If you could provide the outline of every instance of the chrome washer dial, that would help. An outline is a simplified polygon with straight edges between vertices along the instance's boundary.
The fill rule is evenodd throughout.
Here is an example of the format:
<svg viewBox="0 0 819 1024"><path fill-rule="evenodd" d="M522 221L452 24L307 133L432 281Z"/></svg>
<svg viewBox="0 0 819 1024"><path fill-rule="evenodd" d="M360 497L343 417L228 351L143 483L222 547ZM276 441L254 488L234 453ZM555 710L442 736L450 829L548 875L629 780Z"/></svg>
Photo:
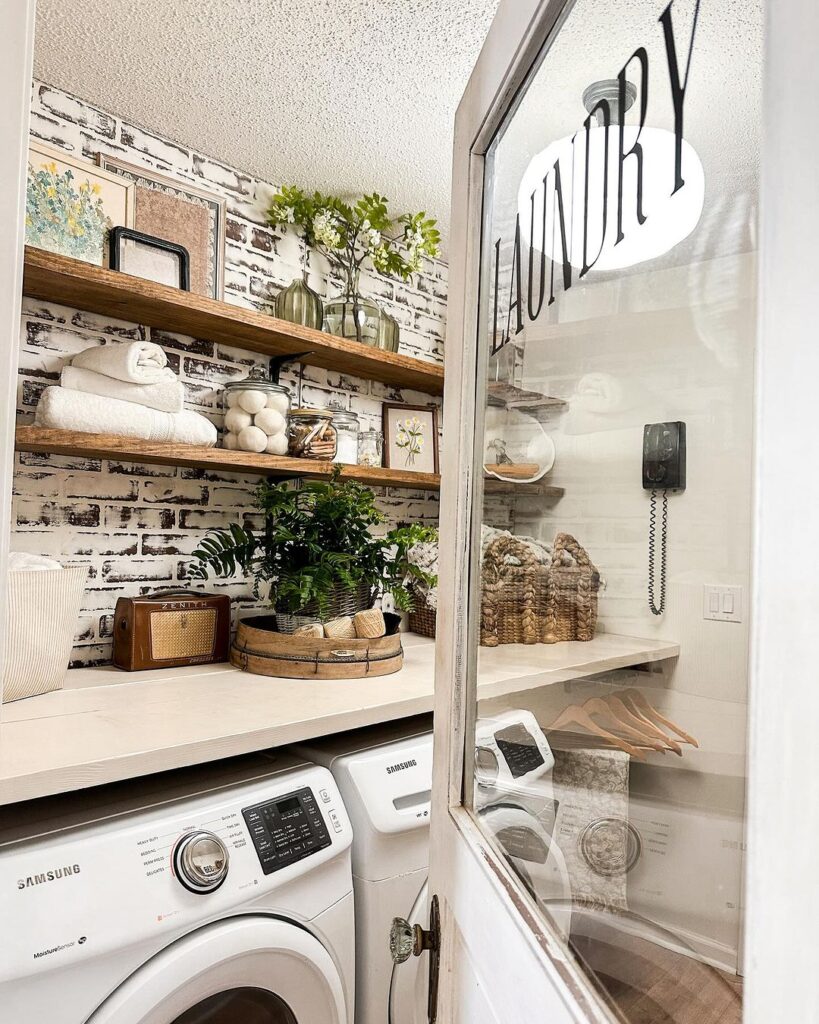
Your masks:
<svg viewBox="0 0 819 1024"><path fill-rule="evenodd" d="M204 831L192 831L182 836L175 846L173 854L173 865L175 873L181 884L190 891L199 894L206 894L214 891L222 885L228 873L229 855L227 848L220 838L212 832Z"/></svg>

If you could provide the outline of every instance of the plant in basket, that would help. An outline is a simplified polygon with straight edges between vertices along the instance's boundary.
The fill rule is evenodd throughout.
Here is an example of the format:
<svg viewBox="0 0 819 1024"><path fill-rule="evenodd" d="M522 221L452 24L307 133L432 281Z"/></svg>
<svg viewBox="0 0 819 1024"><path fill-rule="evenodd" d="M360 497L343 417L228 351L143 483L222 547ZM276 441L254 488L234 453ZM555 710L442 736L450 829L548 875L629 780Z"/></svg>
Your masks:
<svg viewBox="0 0 819 1024"><path fill-rule="evenodd" d="M398 609L411 610L415 583L434 585L435 579L409 560L408 553L412 546L429 541L435 532L418 524L396 528L379 537L370 532L385 521L370 489L354 481L343 480L337 467L329 481L311 481L294 490L288 483L261 482L254 502L264 517L264 528L260 533L237 523L208 533L193 554L195 560L189 568L190 578L206 579L210 573L227 578L240 570L251 580L257 597L266 586L282 632L290 632L303 621L324 621L371 607L378 592L391 591Z"/></svg>

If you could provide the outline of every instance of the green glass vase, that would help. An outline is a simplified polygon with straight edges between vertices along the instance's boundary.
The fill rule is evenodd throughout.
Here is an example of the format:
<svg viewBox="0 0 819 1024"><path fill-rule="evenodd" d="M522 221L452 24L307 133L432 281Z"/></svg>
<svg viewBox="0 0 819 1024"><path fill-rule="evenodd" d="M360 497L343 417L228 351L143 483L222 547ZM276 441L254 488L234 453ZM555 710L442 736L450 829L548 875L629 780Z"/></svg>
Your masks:
<svg viewBox="0 0 819 1024"><path fill-rule="evenodd" d="M277 295L275 303L275 310L277 318L318 330L322 328L324 317L323 303L317 292L311 288L307 282L306 270L300 278L294 278L292 282Z"/></svg>

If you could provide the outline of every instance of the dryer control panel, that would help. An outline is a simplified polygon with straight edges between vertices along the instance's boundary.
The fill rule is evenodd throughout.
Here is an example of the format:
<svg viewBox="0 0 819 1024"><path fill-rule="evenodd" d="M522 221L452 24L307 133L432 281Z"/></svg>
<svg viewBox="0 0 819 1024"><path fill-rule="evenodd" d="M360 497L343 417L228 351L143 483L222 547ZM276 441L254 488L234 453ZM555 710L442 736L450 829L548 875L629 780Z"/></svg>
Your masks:
<svg viewBox="0 0 819 1024"><path fill-rule="evenodd" d="M322 813L310 788L304 788L259 805L241 810L265 876L331 845L331 838Z"/></svg>

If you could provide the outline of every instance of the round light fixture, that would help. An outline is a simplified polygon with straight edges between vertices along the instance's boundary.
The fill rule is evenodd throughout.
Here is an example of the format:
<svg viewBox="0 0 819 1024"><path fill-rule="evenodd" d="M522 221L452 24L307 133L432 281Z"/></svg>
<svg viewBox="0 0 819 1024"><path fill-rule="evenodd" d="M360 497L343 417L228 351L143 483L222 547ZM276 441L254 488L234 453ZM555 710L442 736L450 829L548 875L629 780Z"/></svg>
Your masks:
<svg viewBox="0 0 819 1024"><path fill-rule="evenodd" d="M612 122L608 131L601 123L588 129L588 203L586 207L586 130L554 142L532 159L522 178L518 194L521 240L557 263L562 261L562 241L556 207L554 166L559 163L569 260L576 269L584 267L584 224L588 261L596 271L616 270L659 257L685 239L695 229L703 210L705 181L703 166L695 149L683 138L681 171L685 184L673 195L675 167L675 133L664 129L625 125L623 147L627 155L637 140L643 151L642 225L637 220L637 157L628 155L623 164L622 215L623 239L615 245L618 227L619 123L617 81L595 83L584 92L584 101L590 111L601 97L609 100ZM629 82L628 98L632 102L636 91ZM607 200L604 226L604 183ZM544 195L546 211L544 240Z"/></svg>

